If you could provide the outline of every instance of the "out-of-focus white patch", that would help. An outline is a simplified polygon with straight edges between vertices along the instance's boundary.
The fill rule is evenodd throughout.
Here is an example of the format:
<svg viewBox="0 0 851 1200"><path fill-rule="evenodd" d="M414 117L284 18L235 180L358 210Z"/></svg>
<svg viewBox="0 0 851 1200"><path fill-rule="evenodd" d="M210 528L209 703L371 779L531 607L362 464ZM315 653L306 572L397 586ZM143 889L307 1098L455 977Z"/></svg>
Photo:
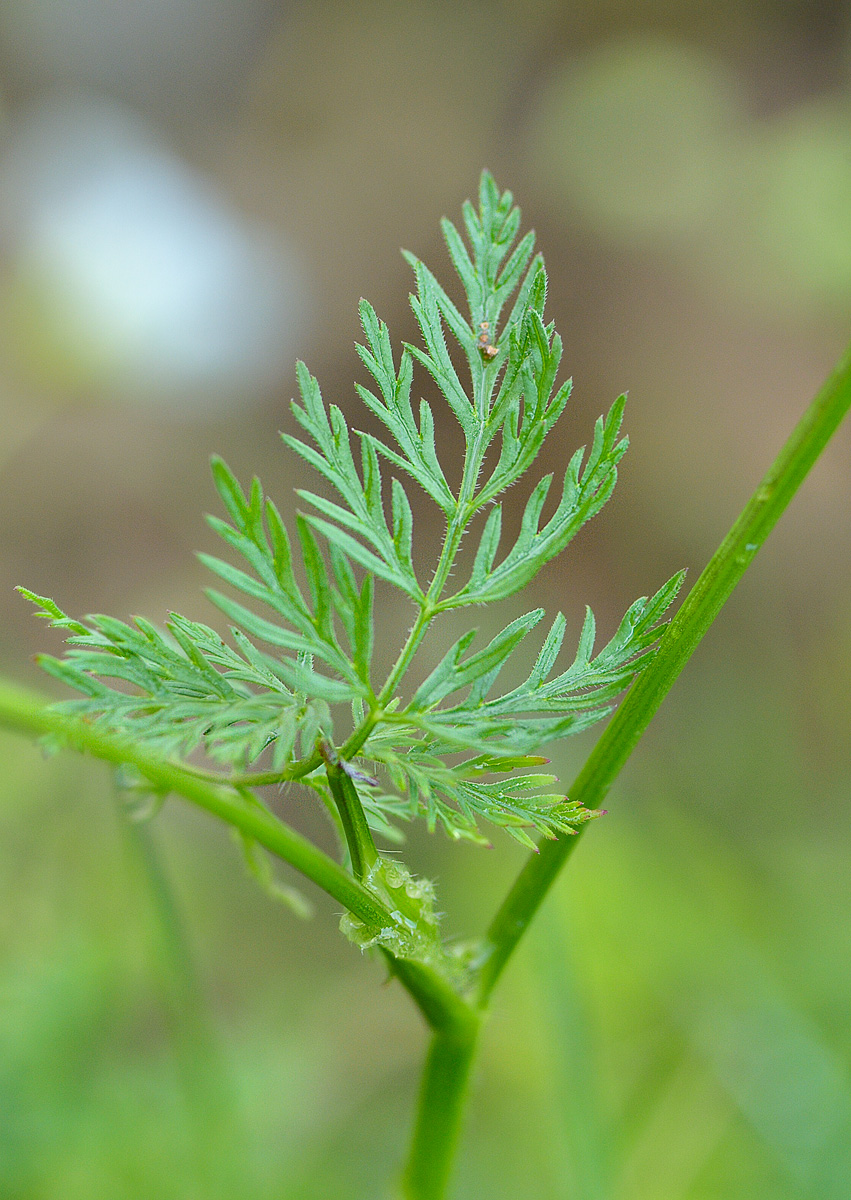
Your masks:
<svg viewBox="0 0 851 1200"><path fill-rule="evenodd" d="M162 145L139 117L126 110L89 101L56 101L18 123L0 160L0 235L10 272L6 281L31 281L19 294L42 293L38 319L60 323L50 344L78 348L85 362L97 365L97 386L114 395L192 406L223 406L238 396L241 403L274 384L292 357L294 329L303 306L303 282L291 252L278 236L234 212L210 182Z"/></svg>

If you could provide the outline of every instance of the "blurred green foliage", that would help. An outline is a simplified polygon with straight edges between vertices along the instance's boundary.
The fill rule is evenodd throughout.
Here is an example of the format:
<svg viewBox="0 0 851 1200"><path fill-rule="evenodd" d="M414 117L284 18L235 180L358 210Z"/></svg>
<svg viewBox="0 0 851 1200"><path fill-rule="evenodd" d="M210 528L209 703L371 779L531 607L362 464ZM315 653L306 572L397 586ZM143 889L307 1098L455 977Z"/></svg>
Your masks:
<svg viewBox="0 0 851 1200"><path fill-rule="evenodd" d="M739 712L710 680L706 693L693 678L677 715L665 718L654 748L633 770L615 811L592 831L551 900L497 1003L475 1080L469 1141L462 1157L458 1196L671 1198L772 1197L841 1199L851 1178L851 1088L846 1010L851 981L851 938L847 916L847 839L814 797L811 826L784 827L782 812L798 803L796 773L807 769L786 746L782 697L763 694L762 711ZM376 988L381 973L340 949L327 911L307 931L252 887L227 840L201 818L170 804L156 826L141 829L159 842L203 998L198 1026L170 962L168 922L102 769L63 758L44 762L34 749L4 737L3 838L8 866L3 879L3 1026L0 1077L4 1105L1 1194L13 1197L158 1196L383 1197L381 1181L401 1152L423 1036L399 992ZM445 878L447 893L481 887L482 911L511 868L507 848L490 855L422 844L413 849ZM787 797L760 768L773 755L781 757Z"/></svg>

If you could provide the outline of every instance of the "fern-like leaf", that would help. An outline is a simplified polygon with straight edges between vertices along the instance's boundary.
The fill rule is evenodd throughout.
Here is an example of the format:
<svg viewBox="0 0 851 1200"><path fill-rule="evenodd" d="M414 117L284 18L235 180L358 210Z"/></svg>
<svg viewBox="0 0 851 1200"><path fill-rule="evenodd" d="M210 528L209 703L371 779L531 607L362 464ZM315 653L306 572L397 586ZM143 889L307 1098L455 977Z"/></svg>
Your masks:
<svg viewBox="0 0 851 1200"><path fill-rule="evenodd" d="M231 623L230 643L209 627L173 613L164 631L139 617L130 625L102 615L78 622L45 598L25 593L71 643L65 658L42 657L42 667L80 694L65 707L184 761L199 751L227 769L223 777L241 788L253 779L302 778L338 822L340 801L331 784L385 836L396 836L397 823L419 815L454 836L483 840L480 822L497 825L528 845L533 834L558 837L589 817L561 794L538 752L547 743L587 727L606 715L652 654L680 577L630 607L614 636L595 653L595 621L589 610L570 666L556 669L567 623L560 614L551 623L533 667L521 684L500 693L498 677L545 615L539 608L513 620L483 648L473 649L474 630L462 634L406 700L403 679L430 624L444 611L503 600L521 591L602 507L611 493L627 442L621 435L623 396L597 421L590 448L572 454L551 516L543 516L552 478L532 483L514 542L503 546L501 495L526 475L568 403L572 382L560 379L563 343L546 316L547 276L532 233L520 234L520 210L484 171L476 206L464 204L462 230L443 220L445 244L464 293L459 306L425 264L409 253L416 290L410 300L422 339L394 352L387 326L365 300L359 307L365 341L356 349L370 380L356 389L382 433L352 431L341 407L324 401L318 382L302 362L297 369L300 399L291 408L301 432L286 431L284 442L316 471L323 486L298 491L307 511L297 516L292 541L279 511L255 478L247 492L220 458L211 467L227 518L208 518L230 554L200 556L224 587L207 593ZM389 586L415 611L410 634L384 684L374 681L374 611L377 586ZM456 493L447 481L438 449L433 404L412 399L418 373L429 375L459 427L464 470ZM404 483L412 480L444 517L445 535L439 561L426 567L418 554L413 509ZM450 591L465 534L483 510L487 512L463 582ZM349 822L369 851L362 819Z"/></svg>

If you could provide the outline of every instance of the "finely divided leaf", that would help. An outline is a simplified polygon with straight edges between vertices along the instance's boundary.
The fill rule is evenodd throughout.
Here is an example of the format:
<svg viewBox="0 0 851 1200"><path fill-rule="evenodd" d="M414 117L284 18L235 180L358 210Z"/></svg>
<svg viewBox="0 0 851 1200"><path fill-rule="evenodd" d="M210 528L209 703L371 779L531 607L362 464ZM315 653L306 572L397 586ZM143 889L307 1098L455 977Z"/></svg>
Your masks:
<svg viewBox="0 0 851 1200"><path fill-rule="evenodd" d="M316 379L310 375L303 363L298 363L298 379L303 405L292 404L293 414L315 443L315 448L288 434L283 435L285 443L315 468L338 492L344 502L341 506L309 491L299 491L300 495L331 520L307 517L314 527L367 570L380 576L416 600L422 596L410 559L400 557L384 511L380 463L375 439L363 438L360 473L352 454L349 429L342 413L335 405L326 410Z"/></svg>
<svg viewBox="0 0 851 1200"><path fill-rule="evenodd" d="M540 519L551 482L550 475L539 481L526 504L517 540L503 560L483 574L478 557L467 585L454 595L443 600L440 605L442 610L507 598L526 586L548 561L560 554L583 525L601 509L611 494L617 480L617 464L629 445L626 438L618 439L625 397L621 397L612 407L607 417L598 419L590 455L583 467L583 449L578 450L571 460L564 478L561 498L554 514L541 526Z"/></svg>
<svg viewBox="0 0 851 1200"><path fill-rule="evenodd" d="M85 699L63 702L64 710L97 722L112 731L130 736L167 754L185 756L200 747L217 762L240 768L252 763L270 746L275 769L283 769L295 758L300 741L302 753L310 752L319 727L330 729L330 714L321 697L295 693L286 678L285 665L260 651L238 630L233 631L238 650L227 645L213 629L173 613L165 632L139 617L132 626L99 614L88 618L88 623L72 622L71 648L63 660L41 655L39 662L45 670L84 695ZM68 618L52 603L43 611L58 627L69 628Z"/></svg>
<svg viewBox="0 0 851 1200"><path fill-rule="evenodd" d="M370 380L355 387L381 432L352 431L340 407L324 401L317 381L302 362L296 367L300 399L291 405L301 436L285 433L284 440L331 487L298 491L310 510L297 518L297 539L292 543L279 512L255 478L247 493L220 458L211 467L228 519L209 518L212 527L241 563L203 554L202 560L236 596L211 589L209 596L233 624L229 644L210 628L173 613L165 631L138 617L131 625L101 615L74 621L48 599L24 592L69 637L66 658L42 657L43 667L81 695L65 707L181 758L199 749L238 772L265 754L281 778L298 776L327 801L327 779L316 744L333 746L331 706L345 705L347 728L338 745L368 766L347 765L369 823L391 837L397 820L419 815L454 836L484 841L478 822L496 824L529 846L533 834L567 834L590 815L561 794L538 751L547 743L585 728L602 718L652 655L682 576L630 607L611 639L595 653L595 621L588 610L571 663L558 670L566 620L557 614L522 682L500 693L497 681L544 613L537 609L513 620L481 649L473 650L474 630L459 636L405 705L400 687L427 625L443 611L505 599L522 590L609 499L628 440L620 436L624 397L595 426L592 445L572 455L552 507L546 508L553 478L538 479L529 490L514 543L503 547L502 495L528 472L569 401L571 381L560 380L563 342L545 315L547 276L532 233L519 234L520 211L487 171L481 174L477 206L464 204L462 230L444 219L442 231L460 286L454 299L420 259L406 253L417 284L411 302L422 344L405 344L395 355L387 326L365 300L359 306L365 342L356 349ZM390 585L416 609L412 633L383 689L373 681L375 579ZM443 549L427 575L420 568L405 477L413 479L445 518ZM461 430L460 445L444 448L440 413L413 389L423 369ZM453 594L445 594L469 525L484 508L489 510L471 553L470 573ZM453 457L464 460L457 495L443 472ZM270 887L264 863L247 844L248 863Z"/></svg>
<svg viewBox="0 0 851 1200"><path fill-rule="evenodd" d="M480 653L466 656L473 636L467 633L454 645L407 705L367 739L362 755L385 766L397 791L414 799L431 828L440 823L452 836L479 839L478 818L504 827L516 838L529 844L529 830L549 836L570 831L590 815L550 789L555 779L528 769L546 762L535 754L549 742L586 729L609 713L613 702L633 680L653 652L666 626L659 623L676 595L684 576L679 572L652 597L639 599L629 608L611 640L594 655L595 623L590 608L586 613L573 662L567 669L552 677L565 632L564 616L556 615L530 673L522 683L502 695L491 696L499 672L541 615L540 609L513 622ZM467 688L466 695L445 706L444 701Z"/></svg>

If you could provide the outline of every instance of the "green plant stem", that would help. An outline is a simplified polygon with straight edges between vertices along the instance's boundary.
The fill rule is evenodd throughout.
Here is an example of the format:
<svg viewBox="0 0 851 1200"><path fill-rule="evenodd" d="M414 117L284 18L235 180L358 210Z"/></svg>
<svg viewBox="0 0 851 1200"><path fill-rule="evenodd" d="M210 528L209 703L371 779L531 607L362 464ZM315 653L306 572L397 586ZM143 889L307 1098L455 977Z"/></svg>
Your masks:
<svg viewBox="0 0 851 1200"><path fill-rule="evenodd" d="M740 515L684 601L664 635L652 661L640 675L594 749L570 791L570 798L589 808L598 808L673 684L851 406L851 350L850 346L802 417ZM578 835L545 842L530 856L502 904L484 938L478 997L484 1005L506 964L552 884L579 840Z"/></svg>
<svg viewBox="0 0 851 1200"><path fill-rule="evenodd" d="M326 769L329 787L340 817L343 831L350 854L353 873L357 879L363 880L378 860L378 853L355 786L340 764L326 759Z"/></svg>
<svg viewBox="0 0 851 1200"><path fill-rule="evenodd" d="M0 679L0 724L29 736L56 734L67 740L71 747L117 765L132 765L160 792L174 792L220 818L299 870L366 924L379 927L398 924L393 916L377 898L330 857L259 805L248 805L227 786L215 785L145 751L133 743L86 722L56 711L45 697Z"/></svg>
<svg viewBox="0 0 851 1200"><path fill-rule="evenodd" d="M443 973L423 963L399 959L385 952L389 968L412 997L433 1033L422 1076L413 1135L402 1183L405 1200L441 1200L445 1197L460 1132L470 1071L482 1022L482 1014L462 997Z"/></svg>
<svg viewBox="0 0 851 1200"><path fill-rule="evenodd" d="M181 764L182 769L193 776L211 783L229 786L235 789L254 788L279 785L289 782L299 781L322 765L321 756L317 753L307 758L296 762L291 767L273 771L261 772L229 772L212 770L185 763Z"/></svg>
<svg viewBox="0 0 851 1200"><path fill-rule="evenodd" d="M433 1034L421 1082L417 1116L410 1152L403 1179L403 1195L409 1200L441 1200L445 1197L460 1132L470 1071L476 1048L479 1020L475 1017L468 1025L439 1031Z"/></svg>
<svg viewBox="0 0 851 1200"><path fill-rule="evenodd" d="M389 959L391 969L415 1000L433 1032L421 1082L416 1119L409 1155L403 1178L403 1193L407 1200L444 1200L460 1132L468 1081L482 1020L481 1014L463 999L443 976L424 965L404 960Z"/></svg>

